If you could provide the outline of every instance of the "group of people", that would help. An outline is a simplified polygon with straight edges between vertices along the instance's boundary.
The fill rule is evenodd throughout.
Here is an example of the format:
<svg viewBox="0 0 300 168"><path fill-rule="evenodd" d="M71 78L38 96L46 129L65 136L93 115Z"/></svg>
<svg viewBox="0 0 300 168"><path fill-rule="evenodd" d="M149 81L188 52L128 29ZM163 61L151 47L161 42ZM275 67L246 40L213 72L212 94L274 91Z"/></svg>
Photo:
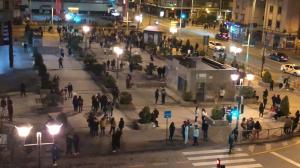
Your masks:
<svg viewBox="0 0 300 168"><path fill-rule="evenodd" d="M105 94L101 95L99 92L97 95L93 95L91 99L92 99L92 112L94 113L98 113L99 109L101 109L99 110L105 114L103 115L113 116L114 104L111 100L110 102L108 98Z"/></svg>
<svg viewBox="0 0 300 168"><path fill-rule="evenodd" d="M166 99L166 95L167 95L166 91L164 87L160 88L161 89L157 88L155 91L155 104L157 104L159 99L160 96L161 98L161 104L165 104Z"/></svg>
<svg viewBox="0 0 300 168"><path fill-rule="evenodd" d="M240 124L242 129L243 129L242 132L242 137L245 139L250 139L248 138L252 137L252 139L259 139L259 133L261 132L262 128L262 127L259 121L256 121L256 123L252 117L248 119L245 118L245 116L242 120L242 123Z"/></svg>

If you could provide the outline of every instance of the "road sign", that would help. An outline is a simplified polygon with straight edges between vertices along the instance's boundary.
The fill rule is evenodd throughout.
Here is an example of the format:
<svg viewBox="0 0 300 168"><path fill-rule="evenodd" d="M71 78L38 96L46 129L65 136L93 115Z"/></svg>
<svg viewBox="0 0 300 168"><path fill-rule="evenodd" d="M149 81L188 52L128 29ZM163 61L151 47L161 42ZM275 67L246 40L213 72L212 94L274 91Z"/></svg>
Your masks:
<svg viewBox="0 0 300 168"><path fill-rule="evenodd" d="M171 118L172 114L172 112L170 111L165 111L164 114L164 118Z"/></svg>

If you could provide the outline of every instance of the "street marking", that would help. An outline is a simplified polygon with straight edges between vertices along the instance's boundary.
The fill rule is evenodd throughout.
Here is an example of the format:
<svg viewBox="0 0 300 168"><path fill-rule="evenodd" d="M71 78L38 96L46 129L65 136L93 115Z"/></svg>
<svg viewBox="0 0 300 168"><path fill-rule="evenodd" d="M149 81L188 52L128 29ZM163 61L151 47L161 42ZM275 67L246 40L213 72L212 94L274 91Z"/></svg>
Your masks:
<svg viewBox="0 0 300 168"><path fill-rule="evenodd" d="M282 144L283 146L287 146L288 144L288 142L287 141L283 141Z"/></svg>
<svg viewBox="0 0 300 168"><path fill-rule="evenodd" d="M204 154L208 154L219 153L228 152L228 149L217 149L215 150L206 150L200 151L186 152L182 152L184 156L185 155L191 155ZM239 151L239 152L243 150L240 148L234 148L233 152L234 151Z"/></svg>
<svg viewBox="0 0 300 168"><path fill-rule="evenodd" d="M158 166L167 165L169 163L165 162L161 162L159 163L154 163L151 165Z"/></svg>
<svg viewBox="0 0 300 168"><path fill-rule="evenodd" d="M218 155L205 156L195 157L189 157L186 159L191 160L201 160L214 159L221 158L219 159L224 158L230 158L237 157L241 157L250 156L246 153L237 153L239 154L234 154Z"/></svg>
<svg viewBox="0 0 300 168"><path fill-rule="evenodd" d="M267 150L271 150L271 144L265 144L266 151Z"/></svg>
<svg viewBox="0 0 300 168"><path fill-rule="evenodd" d="M133 168L144 167L144 165L135 165L131 166L127 166L130 168Z"/></svg>
<svg viewBox="0 0 300 168"><path fill-rule="evenodd" d="M256 145L250 145L248 148L249 151L254 152L255 146Z"/></svg>
<svg viewBox="0 0 300 168"><path fill-rule="evenodd" d="M251 156L256 155L258 155L272 152L273 151L277 151L288 148L293 146L298 145L300 144L300 140L298 141L296 142L298 143L291 144L287 146L276 148L273 149L268 151L259 152L251 154Z"/></svg>
<svg viewBox="0 0 300 168"><path fill-rule="evenodd" d="M250 164L246 165L242 165L230 166L226 166L226 168L257 168L264 167L260 164Z"/></svg>
<svg viewBox="0 0 300 168"><path fill-rule="evenodd" d="M255 162L255 159L249 158L251 159L245 159L229 160L222 160L221 163L224 164L229 164L238 163L251 162ZM216 161L207 161L209 162L204 162L192 163L194 167L195 166L204 166L215 165L216 163Z"/></svg>
<svg viewBox="0 0 300 168"><path fill-rule="evenodd" d="M291 164L292 164L300 168L300 164L282 155L275 152L269 152L272 154L290 163Z"/></svg>

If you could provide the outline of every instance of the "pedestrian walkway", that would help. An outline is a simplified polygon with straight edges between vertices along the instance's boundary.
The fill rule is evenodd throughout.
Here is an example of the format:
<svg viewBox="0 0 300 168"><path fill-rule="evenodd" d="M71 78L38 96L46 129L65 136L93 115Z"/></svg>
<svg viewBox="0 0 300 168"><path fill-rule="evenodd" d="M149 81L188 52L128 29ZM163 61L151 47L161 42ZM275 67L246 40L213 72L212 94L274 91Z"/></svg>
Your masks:
<svg viewBox="0 0 300 168"><path fill-rule="evenodd" d="M261 164L257 163L255 159L250 156L240 148L234 148L233 152L232 154L228 154L228 149L224 148L222 149L201 150L197 151L190 151L182 152L182 153L187 159L187 160L191 161L194 167L209 168L215 167L217 163L217 159L221 159L221 165L225 165L226 167L227 168L258 168L263 167Z"/></svg>

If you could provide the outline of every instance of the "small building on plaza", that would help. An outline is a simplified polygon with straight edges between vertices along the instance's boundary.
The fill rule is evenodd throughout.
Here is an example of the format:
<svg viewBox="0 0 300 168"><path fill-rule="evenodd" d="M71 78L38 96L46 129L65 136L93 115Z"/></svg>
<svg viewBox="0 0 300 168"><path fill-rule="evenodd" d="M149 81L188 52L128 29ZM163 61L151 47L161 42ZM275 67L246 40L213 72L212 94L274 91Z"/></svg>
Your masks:
<svg viewBox="0 0 300 168"><path fill-rule="evenodd" d="M157 45L158 45L161 40L162 42L163 36L163 34L166 33L166 29L158 25L152 25L145 27L143 31L144 41L145 44L149 44L153 43Z"/></svg>
<svg viewBox="0 0 300 168"><path fill-rule="evenodd" d="M225 95L223 99L226 101L230 101L234 100L235 92L235 84L231 79L231 75L237 72L237 70L227 65L224 65L207 58L203 57L192 57L194 58L186 57L170 57L167 61L167 67L168 71L167 74L167 86L178 94L182 95L188 92L190 92L192 96L192 99L198 101L196 102L215 101L219 96L221 91L225 91Z"/></svg>

